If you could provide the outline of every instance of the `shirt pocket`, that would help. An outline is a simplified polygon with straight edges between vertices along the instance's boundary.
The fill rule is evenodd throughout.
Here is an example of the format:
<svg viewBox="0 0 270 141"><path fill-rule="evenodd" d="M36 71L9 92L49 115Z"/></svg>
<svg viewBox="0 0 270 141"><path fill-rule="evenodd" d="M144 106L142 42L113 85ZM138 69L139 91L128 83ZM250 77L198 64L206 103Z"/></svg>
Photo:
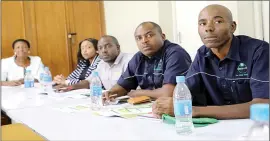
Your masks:
<svg viewBox="0 0 270 141"><path fill-rule="evenodd" d="M232 85L234 92L233 94L236 96L236 103L241 103L248 102L252 100L252 96L250 86L250 81L246 79L238 79L240 80L236 80L232 81Z"/></svg>
<svg viewBox="0 0 270 141"><path fill-rule="evenodd" d="M163 84L164 74L162 73L154 73L154 82L156 90L157 88L161 88Z"/></svg>

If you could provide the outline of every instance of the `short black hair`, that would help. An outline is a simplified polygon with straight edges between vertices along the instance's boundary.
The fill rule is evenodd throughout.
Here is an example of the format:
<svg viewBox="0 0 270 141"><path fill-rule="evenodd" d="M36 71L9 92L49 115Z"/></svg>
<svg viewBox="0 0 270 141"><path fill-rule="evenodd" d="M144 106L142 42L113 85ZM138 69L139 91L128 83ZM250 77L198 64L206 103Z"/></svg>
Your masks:
<svg viewBox="0 0 270 141"><path fill-rule="evenodd" d="M82 55L81 52L81 46L82 42L87 41L91 42L93 45L95 50L97 51L98 50L97 46L98 40L93 38L89 38L82 40L79 44L79 46L77 54L77 63L79 63L81 59L83 62L84 60L89 62L89 60L85 60Z"/></svg>
<svg viewBox="0 0 270 141"><path fill-rule="evenodd" d="M30 48L30 44L29 41L28 41L24 39L16 39L12 44L12 48L14 49L16 43L19 42L23 42L27 44L28 48Z"/></svg>
<svg viewBox="0 0 270 141"><path fill-rule="evenodd" d="M147 24L151 24L155 30L156 28L157 30L161 35L163 33L161 28L157 23L150 21L146 21L144 22L143 22L137 26L135 31L136 33L137 28L143 25Z"/></svg>
<svg viewBox="0 0 270 141"><path fill-rule="evenodd" d="M120 46L119 42L118 41L114 36L108 35L104 35L99 39L106 38L111 38L115 45Z"/></svg>

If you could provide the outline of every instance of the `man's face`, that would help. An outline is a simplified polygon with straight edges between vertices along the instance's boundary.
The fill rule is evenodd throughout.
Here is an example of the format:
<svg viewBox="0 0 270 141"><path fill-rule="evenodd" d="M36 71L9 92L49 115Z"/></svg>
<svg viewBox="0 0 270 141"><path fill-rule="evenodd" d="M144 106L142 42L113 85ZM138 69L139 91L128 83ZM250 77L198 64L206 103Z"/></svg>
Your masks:
<svg viewBox="0 0 270 141"><path fill-rule="evenodd" d="M217 48L221 47L231 39L236 27L236 24L230 20L229 20L228 16L224 10L221 10L217 8L206 8L200 13L198 21L198 31L202 41L206 47L211 48Z"/></svg>
<svg viewBox="0 0 270 141"><path fill-rule="evenodd" d="M152 57L163 45L165 39L165 35L161 33L158 32L157 29L153 28L153 25L149 24L145 24L138 27L135 32L135 38L137 45L139 49L145 56Z"/></svg>
<svg viewBox="0 0 270 141"><path fill-rule="evenodd" d="M105 38L101 38L98 42L98 50L100 57L104 62L113 63L119 54L120 52L120 47L113 42L113 40L109 37L103 37Z"/></svg>

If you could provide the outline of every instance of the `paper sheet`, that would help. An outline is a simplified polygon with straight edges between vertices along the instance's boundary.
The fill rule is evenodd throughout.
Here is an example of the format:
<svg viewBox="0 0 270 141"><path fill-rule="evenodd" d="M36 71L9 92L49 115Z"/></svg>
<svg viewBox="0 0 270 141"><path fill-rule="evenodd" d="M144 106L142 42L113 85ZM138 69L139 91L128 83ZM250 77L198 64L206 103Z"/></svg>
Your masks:
<svg viewBox="0 0 270 141"><path fill-rule="evenodd" d="M137 105L131 105L120 107L113 108L109 108L98 111L94 111L93 113L97 115L110 117L111 116L117 116L126 118L130 118L137 117L139 115L145 115L149 116L151 114L152 110L152 103L147 103L149 104Z"/></svg>
<svg viewBox="0 0 270 141"><path fill-rule="evenodd" d="M58 107L53 109L63 112L70 113L82 112L85 111L89 111L90 110L90 106L92 105L88 104L77 104L79 105L75 105L64 107Z"/></svg>

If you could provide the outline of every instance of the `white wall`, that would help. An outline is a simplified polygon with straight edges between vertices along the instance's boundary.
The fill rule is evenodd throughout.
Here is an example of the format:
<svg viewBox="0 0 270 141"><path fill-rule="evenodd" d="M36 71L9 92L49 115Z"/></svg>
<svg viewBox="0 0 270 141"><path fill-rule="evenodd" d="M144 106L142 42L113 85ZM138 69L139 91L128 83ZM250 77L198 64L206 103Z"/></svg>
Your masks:
<svg viewBox="0 0 270 141"><path fill-rule="evenodd" d="M134 53L138 51L138 49L134 37L134 32L136 27L141 23L145 21L151 21L155 22L160 25L163 31L166 35L167 39L173 41L174 36L173 35L173 18L172 3L169 1L104 1L104 2L106 29L108 35L113 35L118 39L121 46L122 51L125 52Z"/></svg>
<svg viewBox="0 0 270 141"><path fill-rule="evenodd" d="M264 40L268 42L269 44L269 1L263 1L262 3L263 7L262 5L263 12L262 10L263 14L263 26Z"/></svg>
<svg viewBox="0 0 270 141"><path fill-rule="evenodd" d="M170 41L178 43L184 47L190 54L193 58L195 55L197 50L202 44L199 37L197 29L197 20L199 12L202 8L209 4L215 4L213 3L221 4L229 8L232 12L234 20L237 22L237 28L234 35L242 34L257 38L260 36L256 35L260 32L256 29L250 27L254 27L259 22L253 19L256 18L256 7L254 3L259 3L252 1L104 1L106 29L108 35L113 35L118 39L121 46L122 52L136 53L138 50L134 37L134 32L136 27L142 22L147 21L151 21L155 22L160 25L167 37ZM263 1L262 9L263 13L262 17L264 18L263 23L263 33L261 33L264 37L265 40L269 42L269 1ZM179 42L179 38L178 33L181 32L181 43Z"/></svg>
<svg viewBox="0 0 270 141"><path fill-rule="evenodd" d="M110 35L115 36L119 41L122 51L125 52L134 53L138 51L138 50L134 37L134 33L135 29L141 22L146 21L152 21L158 23L159 23L158 6L158 2L156 1L104 1L104 2L106 29L107 34Z"/></svg>

